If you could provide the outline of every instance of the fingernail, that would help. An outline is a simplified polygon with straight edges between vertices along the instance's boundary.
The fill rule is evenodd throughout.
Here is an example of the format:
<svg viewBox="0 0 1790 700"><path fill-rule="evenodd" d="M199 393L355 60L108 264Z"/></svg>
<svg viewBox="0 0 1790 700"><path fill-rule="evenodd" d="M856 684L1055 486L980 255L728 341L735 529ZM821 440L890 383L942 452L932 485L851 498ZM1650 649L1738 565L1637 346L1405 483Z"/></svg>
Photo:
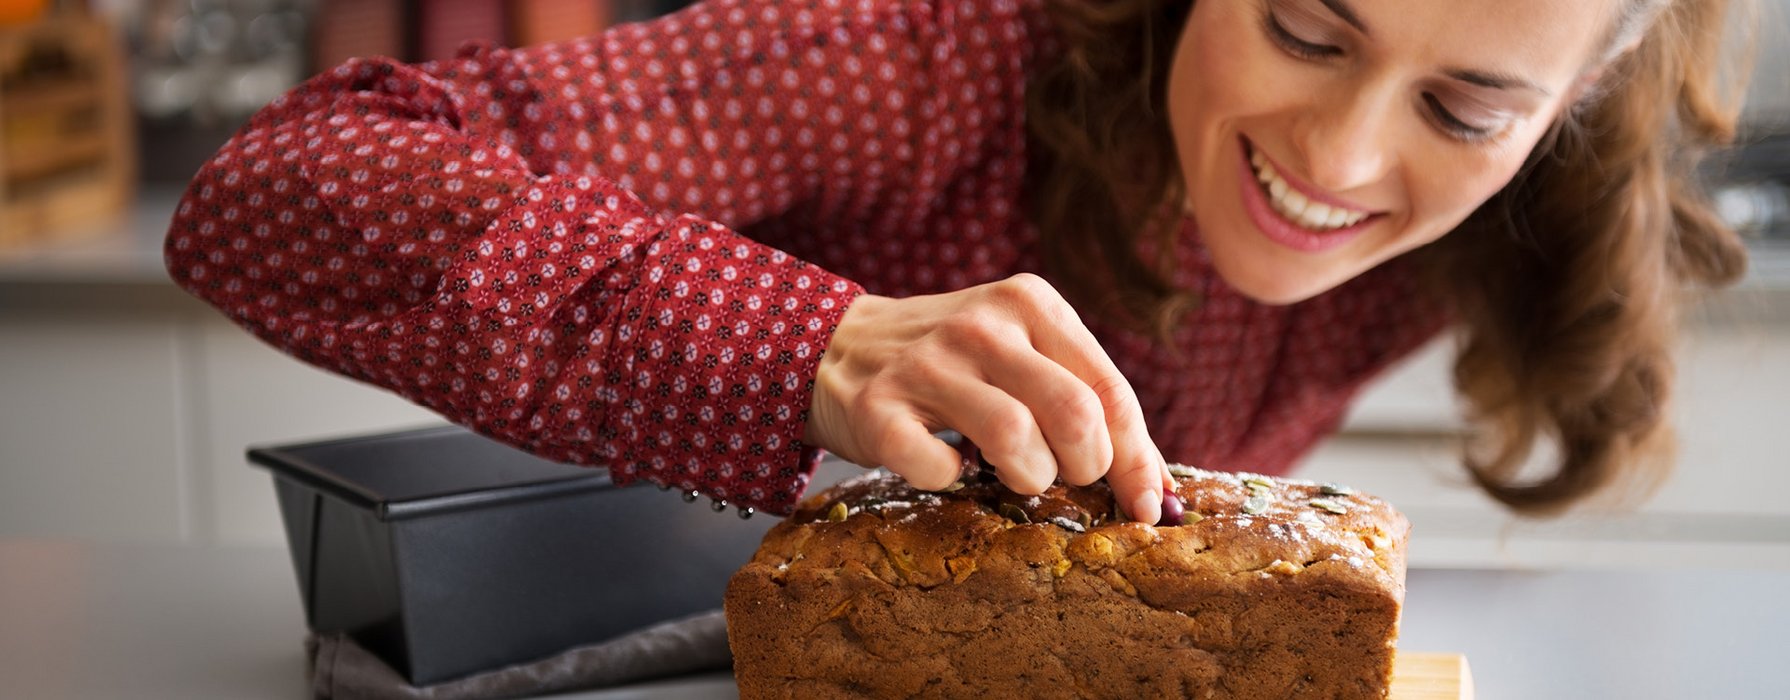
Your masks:
<svg viewBox="0 0 1790 700"><path fill-rule="evenodd" d="M1130 510L1133 520L1146 524L1154 525L1160 520L1160 497L1149 491L1145 491L1136 497Z"/></svg>

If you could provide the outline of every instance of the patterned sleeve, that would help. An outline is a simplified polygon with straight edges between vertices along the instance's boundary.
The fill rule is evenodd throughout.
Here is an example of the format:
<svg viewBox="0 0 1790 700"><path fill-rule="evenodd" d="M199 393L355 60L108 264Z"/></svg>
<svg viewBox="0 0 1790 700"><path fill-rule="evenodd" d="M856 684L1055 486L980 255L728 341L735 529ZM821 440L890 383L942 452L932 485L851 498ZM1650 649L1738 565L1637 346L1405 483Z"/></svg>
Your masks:
<svg viewBox="0 0 1790 700"><path fill-rule="evenodd" d="M618 483L644 478L778 514L790 511L806 484L815 456L801 443L814 373L834 327L860 286L717 224L747 225L814 197L821 168L845 167L863 135L846 116L802 99L830 85L844 57L880 82L878 95L927 90L931 10L927 3L736 0L711 2L651 23L627 25L590 39L520 50L471 47L452 60L414 66L380 58L355 60L311 79L259 112L196 176L179 206L166 242L166 263L174 280L267 342L309 363L389 389L474 430L552 460L610 467ZM782 132L770 133L797 109L829 110ZM704 179L722 172L734 172L737 189Z"/></svg>

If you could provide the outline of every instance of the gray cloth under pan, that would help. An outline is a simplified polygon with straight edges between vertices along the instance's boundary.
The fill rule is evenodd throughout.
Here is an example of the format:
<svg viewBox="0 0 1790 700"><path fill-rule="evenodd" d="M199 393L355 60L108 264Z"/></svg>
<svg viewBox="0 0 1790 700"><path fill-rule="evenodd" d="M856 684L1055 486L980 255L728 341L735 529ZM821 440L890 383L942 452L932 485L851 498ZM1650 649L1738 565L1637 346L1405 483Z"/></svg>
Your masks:
<svg viewBox="0 0 1790 700"><path fill-rule="evenodd" d="M723 613L715 610L668 622L595 645L576 648L542 660L514 665L420 688L409 684L398 672L344 634L312 635L306 640L313 697L319 700L490 700L586 690L704 671L731 669Z"/></svg>

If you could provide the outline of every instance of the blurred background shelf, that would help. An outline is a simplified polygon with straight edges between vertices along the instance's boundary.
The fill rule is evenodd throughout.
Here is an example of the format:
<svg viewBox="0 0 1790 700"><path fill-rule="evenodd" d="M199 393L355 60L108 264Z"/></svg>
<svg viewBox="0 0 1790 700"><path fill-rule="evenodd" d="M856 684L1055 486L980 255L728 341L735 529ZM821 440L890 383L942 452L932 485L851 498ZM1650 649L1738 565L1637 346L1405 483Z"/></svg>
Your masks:
<svg viewBox="0 0 1790 700"><path fill-rule="evenodd" d="M81 14L56 14L23 24L0 26L0 248L46 243L116 221L132 202L137 174L131 107L124 91L125 58L107 22Z"/></svg>

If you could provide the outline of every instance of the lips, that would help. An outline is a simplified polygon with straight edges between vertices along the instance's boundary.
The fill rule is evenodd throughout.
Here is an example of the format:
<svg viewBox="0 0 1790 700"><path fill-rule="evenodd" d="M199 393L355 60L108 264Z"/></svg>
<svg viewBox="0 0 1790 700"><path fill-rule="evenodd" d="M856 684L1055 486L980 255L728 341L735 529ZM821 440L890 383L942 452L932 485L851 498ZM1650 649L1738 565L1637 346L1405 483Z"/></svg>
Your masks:
<svg viewBox="0 0 1790 700"><path fill-rule="evenodd" d="M1268 194L1271 207L1285 218L1305 228L1316 231L1327 231L1353 225L1370 216L1370 212L1342 204L1330 204L1332 200L1313 194L1288 181L1260 151L1253 151L1250 158L1257 180Z"/></svg>
<svg viewBox="0 0 1790 700"><path fill-rule="evenodd" d="M1265 157L1260 159L1265 168L1260 172L1250 163L1253 151L1247 140L1240 138L1238 163L1241 194L1245 211L1252 222L1267 238L1289 248L1305 252L1320 252L1336 248L1352 241L1381 217L1326 196L1289 184ZM1278 198L1270 188L1281 190ZM1319 217L1323 219L1323 225L1317 225Z"/></svg>

